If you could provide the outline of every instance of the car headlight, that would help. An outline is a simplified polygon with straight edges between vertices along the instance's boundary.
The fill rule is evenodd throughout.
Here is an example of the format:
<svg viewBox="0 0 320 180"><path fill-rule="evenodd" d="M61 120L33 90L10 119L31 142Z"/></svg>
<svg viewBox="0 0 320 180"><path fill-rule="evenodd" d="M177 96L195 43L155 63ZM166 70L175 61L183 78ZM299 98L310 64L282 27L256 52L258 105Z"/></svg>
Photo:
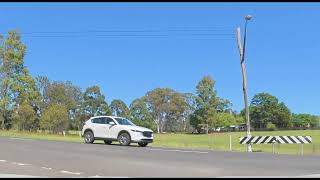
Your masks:
<svg viewBox="0 0 320 180"><path fill-rule="evenodd" d="M131 131L135 132L139 132L142 133L142 131L132 129Z"/></svg>

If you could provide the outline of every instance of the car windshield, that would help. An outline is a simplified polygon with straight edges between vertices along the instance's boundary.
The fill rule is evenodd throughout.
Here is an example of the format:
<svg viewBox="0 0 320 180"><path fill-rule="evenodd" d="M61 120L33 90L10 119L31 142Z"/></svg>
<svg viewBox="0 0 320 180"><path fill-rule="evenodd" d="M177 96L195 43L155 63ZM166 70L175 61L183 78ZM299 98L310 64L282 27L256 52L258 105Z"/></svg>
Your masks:
<svg viewBox="0 0 320 180"><path fill-rule="evenodd" d="M135 126L135 124L133 124L130 120L123 118L115 118L117 122L121 125L128 125Z"/></svg>

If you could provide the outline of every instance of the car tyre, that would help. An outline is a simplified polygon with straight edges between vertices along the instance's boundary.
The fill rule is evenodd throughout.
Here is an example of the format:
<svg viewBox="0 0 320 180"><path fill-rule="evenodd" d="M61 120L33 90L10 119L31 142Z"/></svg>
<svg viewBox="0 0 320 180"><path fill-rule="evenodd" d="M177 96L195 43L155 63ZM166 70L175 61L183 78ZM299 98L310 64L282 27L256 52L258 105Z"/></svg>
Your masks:
<svg viewBox="0 0 320 180"><path fill-rule="evenodd" d="M84 137L85 143L90 144L92 144L94 141L94 136L92 132L93 131L87 131L86 133L85 131Z"/></svg>
<svg viewBox="0 0 320 180"><path fill-rule="evenodd" d="M129 134L125 132L121 133L118 137L118 140L121 146L129 146L130 144L131 139Z"/></svg>

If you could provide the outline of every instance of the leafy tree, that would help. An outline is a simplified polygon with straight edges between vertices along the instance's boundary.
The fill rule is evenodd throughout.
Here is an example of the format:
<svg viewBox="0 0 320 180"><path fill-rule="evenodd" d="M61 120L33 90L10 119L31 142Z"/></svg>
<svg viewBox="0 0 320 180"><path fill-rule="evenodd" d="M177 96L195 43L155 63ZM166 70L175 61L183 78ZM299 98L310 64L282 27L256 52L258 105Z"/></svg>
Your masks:
<svg viewBox="0 0 320 180"><path fill-rule="evenodd" d="M190 124L196 129L198 133L201 133L201 129L203 128L207 129L206 130L207 135L209 132L209 128L212 127L216 127L215 121L216 119L216 112L214 108L202 108L198 109L191 115Z"/></svg>
<svg viewBox="0 0 320 180"><path fill-rule="evenodd" d="M68 113L67 109L64 105L58 104L50 104L44 111L42 117L41 115L40 128L43 129L53 131L54 133L59 132L61 132L67 129L68 127Z"/></svg>
<svg viewBox="0 0 320 180"><path fill-rule="evenodd" d="M196 88L197 88L197 92L198 98L196 99L197 103L197 108L207 108L216 107L217 103L216 90L214 90L214 86L215 82L210 76L204 76L203 78L198 84Z"/></svg>
<svg viewBox="0 0 320 180"><path fill-rule="evenodd" d="M129 117L130 111L126 104L122 101L118 99L116 99L112 101L110 105L110 109L111 109L113 115L123 117Z"/></svg>
<svg viewBox="0 0 320 180"><path fill-rule="evenodd" d="M130 113L132 120L136 125L145 127L151 129L155 131L156 130L156 126L155 122L154 122L151 114L148 109L145 99L141 98L137 99L135 99L130 105Z"/></svg>
<svg viewBox="0 0 320 180"><path fill-rule="evenodd" d="M186 97L183 94L176 92L174 93L173 93L169 103L169 110L167 114L167 119L165 123L165 127L166 131L173 132L183 131L184 129L185 122L187 117L186 118L187 109L189 108L188 105Z"/></svg>
<svg viewBox="0 0 320 180"><path fill-rule="evenodd" d="M201 128L206 127L208 134L209 125L210 127L215 126L215 119L217 104L218 98L217 100L216 92L214 88L215 81L209 76L205 76L198 84L196 88L197 88L197 94L196 103L197 107L195 111L191 116L190 122L193 127L200 133L201 132Z"/></svg>
<svg viewBox="0 0 320 180"><path fill-rule="evenodd" d="M19 104L26 100L34 107L39 97L38 91L36 89L35 82L29 74L28 69L24 65L24 55L25 57L26 46L22 43L21 38L19 33L15 31L9 31L7 39L3 40L0 36L0 75L1 79L0 90L0 101L1 125L3 129L10 126L12 118L12 112Z"/></svg>
<svg viewBox="0 0 320 180"><path fill-rule="evenodd" d="M51 83L51 82L48 77L44 76L38 76L34 79L36 79L36 85L38 90L42 96L44 96L47 90Z"/></svg>
<svg viewBox="0 0 320 180"><path fill-rule="evenodd" d="M320 116L315 116L315 117L313 121L314 126L312 127L320 127Z"/></svg>
<svg viewBox="0 0 320 180"><path fill-rule="evenodd" d="M75 121L71 121L72 125L70 125L71 127L69 128L76 130L81 130L82 128L83 123L90 118L91 117L89 117L83 112L77 112L75 116Z"/></svg>
<svg viewBox="0 0 320 180"><path fill-rule="evenodd" d="M192 130L192 125L191 127L190 120L192 115L195 111L197 107L196 100L196 98L198 97L191 93L184 93L186 94L182 94L184 98L186 103L185 110L182 115L183 115L183 119L182 130L184 132L191 130Z"/></svg>
<svg viewBox="0 0 320 180"><path fill-rule="evenodd" d="M180 125L178 125L182 123L180 122L184 120L184 115L187 103L186 104L186 100L183 95L171 89L167 88L157 88L153 90L148 92L143 98L146 103L146 105L157 127L157 132L163 132L165 128L166 129L170 131L174 129L169 126L165 124L171 124L171 126L175 126L174 131L176 131Z"/></svg>
<svg viewBox="0 0 320 180"><path fill-rule="evenodd" d="M45 76L38 76L35 78L36 84L36 86L38 91L40 95L40 99L38 103L38 108L39 114L42 114L43 111L49 103L49 100L47 96L46 96L48 89L51 84L50 80Z"/></svg>
<svg viewBox="0 0 320 180"><path fill-rule="evenodd" d="M240 114L233 113L233 114L235 117L235 124L237 125L244 124L245 123L245 119L244 116L243 116Z"/></svg>
<svg viewBox="0 0 320 180"><path fill-rule="evenodd" d="M37 88L41 95L41 101L39 105L41 114L45 108L51 104L56 104L63 105L67 108L69 120L70 129L79 129L80 127L82 117L81 113L84 114L82 107L83 99L83 95L79 87L74 85L69 81L64 82L60 81L55 81L51 82L47 77L43 76L37 76L36 79Z"/></svg>
<svg viewBox="0 0 320 180"><path fill-rule="evenodd" d="M26 131L30 131L36 129L37 126L36 121L36 114L32 106L28 104L25 100L23 103L21 103L16 112L14 116L14 126L19 130Z"/></svg>
<svg viewBox="0 0 320 180"><path fill-rule="evenodd" d="M111 115L112 113L106 101L105 102L105 97L100 91L100 90L99 86L92 86L87 88L84 94L84 101L83 103L84 109L87 115L91 116L104 115Z"/></svg>
<svg viewBox="0 0 320 180"><path fill-rule="evenodd" d="M306 128L311 127L315 127L319 125L319 118L317 116L309 114L293 114L292 117L292 125L295 127L301 127Z"/></svg>
<svg viewBox="0 0 320 180"><path fill-rule="evenodd" d="M67 81L63 84L65 84L66 92L66 96L67 96L69 100L66 102L68 102L67 106L68 110L69 118L70 123L69 124L71 129L79 130L79 129L84 117L84 111L82 107L83 99L83 94L81 91L80 87L77 86L72 84L70 81Z"/></svg>
<svg viewBox="0 0 320 180"><path fill-rule="evenodd" d="M78 99L80 96L81 98L81 92L78 87L73 87L71 83L69 82L63 83L65 82L53 82L48 86L46 91L45 92L45 99L48 99L48 104L52 104L53 103L63 105L69 110L75 109L77 105Z"/></svg>
<svg viewBox="0 0 320 180"><path fill-rule="evenodd" d="M276 130L276 125L270 122L268 122L266 126L267 129L272 131Z"/></svg>
<svg viewBox="0 0 320 180"><path fill-rule="evenodd" d="M157 127L157 131L158 133L163 132L163 129L170 106L169 104L170 102L171 97L174 92L174 90L167 88L157 88L153 90L149 92L148 92L144 98L147 104L147 106Z"/></svg>
<svg viewBox="0 0 320 180"><path fill-rule="evenodd" d="M254 96L251 102L251 104L249 108L250 115L250 119L254 128L266 128L267 123L270 122L276 125L276 127L281 128L288 127L290 126L291 118L291 114L289 110L284 103L280 103L276 97L271 95L272 94L264 93L259 93ZM242 110L242 115L244 115L243 111Z"/></svg>
<svg viewBox="0 0 320 180"><path fill-rule="evenodd" d="M230 127L231 125L235 125L237 121L236 117L233 114L229 113L217 113L215 126L218 127Z"/></svg>
<svg viewBox="0 0 320 180"><path fill-rule="evenodd" d="M217 112L224 112L228 113L232 112L232 104L229 100L218 97L217 98L217 103L216 108Z"/></svg>

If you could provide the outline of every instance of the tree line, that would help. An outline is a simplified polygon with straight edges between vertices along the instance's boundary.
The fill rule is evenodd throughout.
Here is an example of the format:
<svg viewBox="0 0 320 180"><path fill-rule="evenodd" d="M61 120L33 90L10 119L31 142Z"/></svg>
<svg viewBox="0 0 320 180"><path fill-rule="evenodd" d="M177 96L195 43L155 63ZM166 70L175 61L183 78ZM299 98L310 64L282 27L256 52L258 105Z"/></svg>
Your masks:
<svg viewBox="0 0 320 180"><path fill-rule="evenodd" d="M196 86L196 93L184 93L178 92L170 88L156 88L148 92L143 96L132 101L128 107L121 99L115 99L108 105L105 96L98 85L89 86L83 91L76 85L69 81L54 81L45 76L32 77L24 63L24 58L26 51L26 47L22 42L20 34L15 31L10 31L5 39L0 35L0 75L1 79L0 90L0 123L2 129L13 129L25 131L48 130L55 133L67 130L81 130L83 122L92 116L103 115L111 115L124 117L130 119L137 125L147 127L159 133L164 132L203 132L203 130L208 133L210 129L220 127L228 127L232 125L237 125L245 123L243 110L239 114L232 109L232 103L228 100L217 96L217 92L215 89L215 81L209 76L205 76L200 80ZM251 120L252 124L254 128L274 128L297 127L314 127L319 126L319 117L308 114L292 114L286 105L275 97L267 93L259 93L254 96L249 107Z"/></svg>

